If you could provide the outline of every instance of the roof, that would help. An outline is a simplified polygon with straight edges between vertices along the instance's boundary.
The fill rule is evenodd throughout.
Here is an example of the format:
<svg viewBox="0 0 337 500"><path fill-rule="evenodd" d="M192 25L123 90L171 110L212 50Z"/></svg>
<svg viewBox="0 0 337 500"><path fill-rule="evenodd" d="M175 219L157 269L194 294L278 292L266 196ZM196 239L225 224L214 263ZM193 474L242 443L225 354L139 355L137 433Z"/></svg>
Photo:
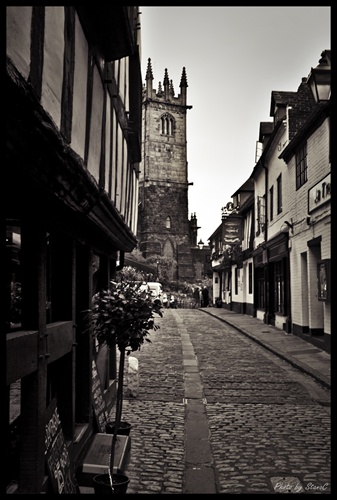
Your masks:
<svg viewBox="0 0 337 500"><path fill-rule="evenodd" d="M272 122L260 122L259 138L259 142L263 142L263 137L265 136L269 136L273 131L274 127L274 123Z"/></svg>
<svg viewBox="0 0 337 500"><path fill-rule="evenodd" d="M271 95L270 116L274 117L275 113L275 107L284 107L288 104L293 102L296 98L297 94L297 92L291 91L273 91L272 90Z"/></svg>
<svg viewBox="0 0 337 500"><path fill-rule="evenodd" d="M252 178L250 177L242 184L240 188L238 188L232 196L233 197L237 194L241 192L250 192L254 190L254 182Z"/></svg>
<svg viewBox="0 0 337 500"><path fill-rule="evenodd" d="M285 162L288 162L295 153L298 146L300 142L311 135L313 131L317 129L325 118L331 113L331 107L330 102L321 102L317 106L310 115L305 124L301 127L297 133L287 146L278 157L284 159Z"/></svg>

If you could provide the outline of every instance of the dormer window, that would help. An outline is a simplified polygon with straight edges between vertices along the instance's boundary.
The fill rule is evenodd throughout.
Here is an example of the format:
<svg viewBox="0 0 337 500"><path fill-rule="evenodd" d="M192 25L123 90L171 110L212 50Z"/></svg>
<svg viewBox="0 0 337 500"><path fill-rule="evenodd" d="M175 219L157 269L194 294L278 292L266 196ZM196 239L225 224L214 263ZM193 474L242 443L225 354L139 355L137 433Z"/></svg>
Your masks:
<svg viewBox="0 0 337 500"><path fill-rule="evenodd" d="M276 107L274 117L274 123L275 125L280 121L285 119L286 117L286 108L283 106L279 106L281 107Z"/></svg>

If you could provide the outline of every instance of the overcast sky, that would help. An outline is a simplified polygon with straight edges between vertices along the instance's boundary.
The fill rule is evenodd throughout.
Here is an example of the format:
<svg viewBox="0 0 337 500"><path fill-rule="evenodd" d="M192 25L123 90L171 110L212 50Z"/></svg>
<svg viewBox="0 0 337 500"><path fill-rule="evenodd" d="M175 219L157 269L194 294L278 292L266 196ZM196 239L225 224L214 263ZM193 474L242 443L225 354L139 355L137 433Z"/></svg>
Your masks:
<svg viewBox="0 0 337 500"><path fill-rule="evenodd" d="M153 71L153 88L158 89L158 83L163 81L165 67L173 84L176 97L180 92L180 81L183 67L186 68L188 86L187 91L187 104L193 107L187 111L187 145L188 181L194 183L189 188L189 214L196 212L199 227L198 236L205 244L221 222L221 209L251 174L255 165L255 149L258 138L260 122L270 121L271 91L297 91L303 77L307 77L312 67L317 67L322 50L331 48L331 6L297 7L229 7L165 7L141 6L142 74L144 84L148 58L150 57Z"/></svg>

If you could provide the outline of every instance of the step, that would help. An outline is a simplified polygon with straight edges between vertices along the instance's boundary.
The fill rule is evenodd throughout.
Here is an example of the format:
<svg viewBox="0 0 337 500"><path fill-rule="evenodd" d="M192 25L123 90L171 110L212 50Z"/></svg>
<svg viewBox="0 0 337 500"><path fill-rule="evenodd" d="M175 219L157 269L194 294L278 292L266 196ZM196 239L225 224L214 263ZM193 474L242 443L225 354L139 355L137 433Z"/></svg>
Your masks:
<svg viewBox="0 0 337 500"><path fill-rule="evenodd" d="M97 433L94 437L92 442L84 458L83 463L78 472L77 477L78 482L81 493L94 493L92 480L95 475L100 474L108 473L109 469L109 458L113 434ZM125 473L130 460L131 446L131 440L130 436L117 435L117 439L115 453L115 463L114 472Z"/></svg>

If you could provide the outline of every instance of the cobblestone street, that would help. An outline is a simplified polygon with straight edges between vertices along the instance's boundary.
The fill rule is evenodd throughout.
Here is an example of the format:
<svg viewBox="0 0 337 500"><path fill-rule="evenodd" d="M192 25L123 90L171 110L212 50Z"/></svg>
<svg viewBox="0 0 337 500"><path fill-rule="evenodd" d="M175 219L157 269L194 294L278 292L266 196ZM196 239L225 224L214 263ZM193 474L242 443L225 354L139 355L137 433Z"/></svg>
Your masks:
<svg viewBox="0 0 337 500"><path fill-rule="evenodd" d="M139 393L137 397L124 400L123 419L131 423L131 458L127 473L130 479L128 493L161 493L189 493L189 469L197 474L204 468L213 472L215 493L265 493L294 492L325 494L331 493L330 461L330 409L315 400L301 381L306 375L297 376L297 370L233 328L198 310L165 310L163 318L155 320L161 329L150 334L151 343L145 343L141 350L132 354L139 359ZM185 394L186 370L189 360L197 363L203 394L200 404L204 407L208 426L208 442L204 444L210 447L211 455L200 453L197 462L190 464L186 453L189 444L186 439L186 416L193 403ZM189 338L194 354L186 358L181 337ZM321 400L329 401L329 390L318 386ZM204 490L212 492L212 486L203 485Z"/></svg>

